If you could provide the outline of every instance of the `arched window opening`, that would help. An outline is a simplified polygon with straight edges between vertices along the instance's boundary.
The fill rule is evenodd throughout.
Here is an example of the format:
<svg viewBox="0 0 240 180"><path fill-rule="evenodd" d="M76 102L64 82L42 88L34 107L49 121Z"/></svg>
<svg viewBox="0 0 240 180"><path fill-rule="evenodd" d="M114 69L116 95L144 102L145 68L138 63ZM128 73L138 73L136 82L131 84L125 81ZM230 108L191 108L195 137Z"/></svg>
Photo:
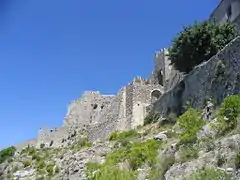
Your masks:
<svg viewBox="0 0 240 180"><path fill-rule="evenodd" d="M162 95L160 91L158 90L154 90L153 92L152 90L151 97L151 101L152 103L159 99L161 96Z"/></svg>

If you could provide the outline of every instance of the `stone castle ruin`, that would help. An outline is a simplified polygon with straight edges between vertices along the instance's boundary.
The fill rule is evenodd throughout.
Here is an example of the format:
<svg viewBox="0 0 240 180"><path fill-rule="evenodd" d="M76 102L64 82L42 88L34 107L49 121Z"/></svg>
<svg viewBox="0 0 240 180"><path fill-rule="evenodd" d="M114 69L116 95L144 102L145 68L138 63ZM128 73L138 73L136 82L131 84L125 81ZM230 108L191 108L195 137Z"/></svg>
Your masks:
<svg viewBox="0 0 240 180"><path fill-rule="evenodd" d="M240 40L237 38L218 54L209 60L193 70L186 76L178 72L170 63L167 49L163 49L156 53L153 71L151 73L149 79L138 77L134 78L132 82L121 88L117 94L113 95L103 95L99 92L94 92L88 91L83 94L82 97L70 103L67 113L64 119L62 127L52 129L46 128L40 129L38 137L34 140L17 145L16 148L22 148L28 145L40 147L61 147L69 145L74 142L74 137L79 133L84 133L88 134L88 139L92 141L102 140L108 137L109 133L118 130L118 131L133 129L143 124L150 105L153 110L164 115L174 110L190 98L192 105L195 107L201 106L204 101L204 95L209 94L218 97L222 95L225 96L229 94L240 93L239 75L240 69ZM218 7L214 11L210 17L215 19L220 23L231 21L235 23L240 27L240 0L222 0ZM220 61L226 66L225 70L229 80L225 80L223 84L216 79L214 73Z"/></svg>
<svg viewBox="0 0 240 180"><path fill-rule="evenodd" d="M58 128L51 129L47 128L40 129L38 137L36 141L37 145L45 144L45 146L57 147L64 144L64 139L77 129L80 131L88 131L90 140L97 140L96 137L100 139L107 137L108 133L117 130L126 130L135 128L144 123L144 119L147 114L147 107L160 98L166 90L165 85L169 82L170 70L169 61L166 54L167 50L163 48L160 52L156 53L154 69L149 79L138 77L134 78L133 81L128 84L124 87L120 89L116 95L103 95L97 91L87 91L78 99L71 102L68 108L68 110L63 122L63 126Z"/></svg>

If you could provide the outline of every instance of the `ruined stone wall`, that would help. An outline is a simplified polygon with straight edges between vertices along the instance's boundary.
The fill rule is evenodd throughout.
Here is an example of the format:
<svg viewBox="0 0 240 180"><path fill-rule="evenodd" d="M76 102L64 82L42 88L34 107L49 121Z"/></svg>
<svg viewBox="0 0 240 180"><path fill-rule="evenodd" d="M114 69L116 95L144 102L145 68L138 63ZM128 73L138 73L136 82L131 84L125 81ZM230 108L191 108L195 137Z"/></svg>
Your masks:
<svg viewBox="0 0 240 180"><path fill-rule="evenodd" d="M178 70L177 72L172 64L171 66L171 62L169 58L168 57L168 50L165 48L160 51L156 53L154 61L154 69L152 73L151 72L150 80L151 84L159 84L165 87L163 91L167 91L175 85L179 76ZM163 80L160 80L161 79Z"/></svg>
<svg viewBox="0 0 240 180"><path fill-rule="evenodd" d="M160 51L155 54L154 63L154 68L150 78L151 79L151 83L153 84L157 84L161 83L161 85L164 85L165 81L165 51L166 51L165 49L161 49ZM162 78L162 82L159 82L159 74L161 70Z"/></svg>
<svg viewBox="0 0 240 180"><path fill-rule="evenodd" d="M126 95L127 97L126 91L126 87L123 87L117 94L112 101L106 108L102 113L100 116L99 115L95 121L99 122L91 126L87 129L88 133L88 139L91 141L103 140L107 138L110 133L121 128L125 127L125 123L127 122L126 118Z"/></svg>
<svg viewBox="0 0 240 180"><path fill-rule="evenodd" d="M59 127L60 128L50 129L48 128L40 129L36 144L34 145L38 148L41 148L41 146L46 147L54 148L65 147L73 145L79 140L79 136L85 132L88 132L85 130L89 127L88 126L82 127L77 124L75 124L75 125Z"/></svg>
<svg viewBox="0 0 240 180"><path fill-rule="evenodd" d="M166 84L164 88L165 92L169 91L171 89L177 84L184 78L184 73L179 72L179 71L174 68L173 67L169 76L170 76L170 77Z"/></svg>
<svg viewBox="0 0 240 180"><path fill-rule="evenodd" d="M207 97L211 97L216 102L221 102L223 98L229 95L234 94L240 94L240 37L238 37L231 42L220 52L208 61L203 63L192 70L189 74L185 76L183 80L173 88L162 96L158 101L153 104L153 110L160 113L164 116L171 112L179 112L186 101L189 101L194 108L202 107Z"/></svg>
<svg viewBox="0 0 240 180"><path fill-rule="evenodd" d="M82 126L94 123L98 123L95 120L102 112L111 102L114 97L113 95L101 95L100 92L85 92L81 98L77 100L72 102L69 107L68 112L65 118L64 122L64 126L66 126L74 124L79 124L79 126Z"/></svg>
<svg viewBox="0 0 240 180"><path fill-rule="evenodd" d="M161 95L159 97L164 93L164 87L161 86L157 84L156 85L148 83L147 83L144 81L138 81L134 80L132 84L132 90L133 94L132 101L132 113L130 118L129 118L131 123L130 126L131 128L135 128L140 125L143 125L144 123L144 118L146 117L147 113L147 112L146 108L154 101L155 101L154 97L152 97L152 93L154 90L159 91L159 92Z"/></svg>
<svg viewBox="0 0 240 180"><path fill-rule="evenodd" d="M107 138L110 133L117 130L122 131L131 129L143 124L143 121L146 115L146 107L152 102L151 96L151 92L156 89L161 91L161 95L164 91L163 86L150 84L149 80L143 78L137 77L130 83L126 86L121 89L117 94L115 98L112 102L106 109L100 117L98 117L98 123L93 126L89 127L89 138L91 141L95 141L99 139L102 140Z"/></svg>

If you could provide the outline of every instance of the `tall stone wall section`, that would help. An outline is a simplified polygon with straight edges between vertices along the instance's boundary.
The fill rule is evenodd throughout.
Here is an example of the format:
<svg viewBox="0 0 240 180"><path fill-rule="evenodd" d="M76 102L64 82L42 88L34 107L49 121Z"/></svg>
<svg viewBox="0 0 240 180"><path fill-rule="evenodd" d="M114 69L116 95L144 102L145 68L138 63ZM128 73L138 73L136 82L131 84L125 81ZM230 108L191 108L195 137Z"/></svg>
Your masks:
<svg viewBox="0 0 240 180"><path fill-rule="evenodd" d="M124 112L126 112L126 103L125 105L126 100L125 97L127 96L126 93L126 87L123 87L117 94L109 105L97 119L98 123L93 125L89 127L88 132L88 137L90 141L92 141L103 140L107 138L110 133L117 130L119 125L122 126L127 122Z"/></svg>
<svg viewBox="0 0 240 180"><path fill-rule="evenodd" d="M152 84L159 84L159 83L163 86L165 83L165 63L166 55L165 57L166 49L161 49L159 52L155 53L154 64L154 68L151 74L151 75L150 79ZM161 80L159 78L160 73L161 71L161 75L162 83Z"/></svg>
<svg viewBox="0 0 240 180"><path fill-rule="evenodd" d="M220 52L209 60L210 61L205 62L198 66L187 75L184 78L184 79L173 88L163 95L159 100L154 103L153 108L154 111L160 113L164 116L172 112L178 113L181 111L181 107L185 104L186 101L189 101L192 107L197 108L202 107L207 98L211 97L215 103L216 102L220 103L223 99L229 95L236 94L240 94L240 37L238 37L231 42Z"/></svg>
<svg viewBox="0 0 240 180"><path fill-rule="evenodd" d="M152 101L151 92L154 90L160 91L161 96L164 92L164 88L157 84L151 84L149 80L138 77L130 83L125 87L122 88L117 94L115 98L112 102L108 107L97 120L99 123L94 125L90 127L88 132L90 141L93 141L106 139L111 132L116 131L120 131L127 130L135 128L140 125L143 125L144 119L146 115L146 108L150 105Z"/></svg>
<svg viewBox="0 0 240 180"><path fill-rule="evenodd" d="M89 124L98 123L95 121L97 117L101 115L101 114L104 110L111 102L114 97L113 95L101 95L100 92L93 92L89 91L91 92L85 92L81 98L77 100L72 102L69 107L68 112L66 116L64 121L64 125L66 126L74 124L79 124L79 126L85 126Z"/></svg>
<svg viewBox="0 0 240 180"><path fill-rule="evenodd" d="M178 83L182 76L181 73L178 72L171 63L170 59L168 57L168 49L164 48L165 49L162 49L158 52L155 54L154 65L154 69L151 74L150 79L151 84L159 84L163 86L164 87L164 91L167 91L176 84Z"/></svg>
<svg viewBox="0 0 240 180"><path fill-rule="evenodd" d="M140 125L143 125L144 123L144 118L146 117L147 113L146 108L154 101L156 100L152 99L157 97L152 97L152 93L154 90L159 92L160 96L164 93L164 87L158 84L151 84L147 81L143 80L137 81L139 80L135 80L132 84L132 90L133 94L132 101L132 113L129 119L130 119L131 124L130 125L131 129L135 128Z"/></svg>

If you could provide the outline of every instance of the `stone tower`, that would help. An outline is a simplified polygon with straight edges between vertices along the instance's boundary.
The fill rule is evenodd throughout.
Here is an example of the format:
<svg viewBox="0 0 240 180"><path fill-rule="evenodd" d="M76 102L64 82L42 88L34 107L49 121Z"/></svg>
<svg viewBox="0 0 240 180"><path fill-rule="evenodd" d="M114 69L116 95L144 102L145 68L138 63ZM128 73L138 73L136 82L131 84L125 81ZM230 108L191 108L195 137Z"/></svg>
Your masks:
<svg viewBox="0 0 240 180"><path fill-rule="evenodd" d="M155 53L154 66L154 68L151 74L150 79L151 84L157 84L162 86L165 92L166 91L167 91L172 87L178 82L179 76L178 78L179 73L180 72L176 71L173 65L171 65L171 62L168 56L168 49L164 48L159 51L160 52Z"/></svg>

